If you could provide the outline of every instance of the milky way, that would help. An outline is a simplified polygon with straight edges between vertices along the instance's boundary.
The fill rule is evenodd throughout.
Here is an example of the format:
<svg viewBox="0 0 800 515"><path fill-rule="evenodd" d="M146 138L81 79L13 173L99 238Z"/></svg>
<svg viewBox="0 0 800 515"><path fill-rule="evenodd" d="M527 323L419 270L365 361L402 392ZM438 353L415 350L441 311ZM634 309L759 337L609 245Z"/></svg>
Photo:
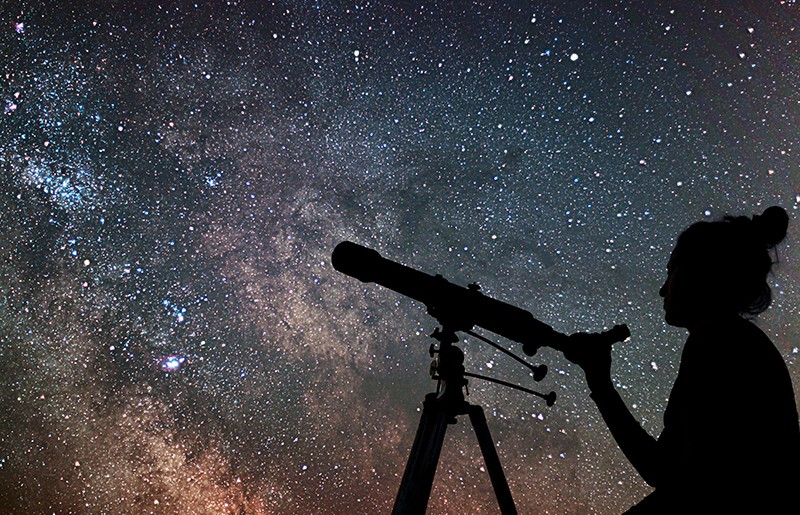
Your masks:
<svg viewBox="0 0 800 515"><path fill-rule="evenodd" d="M437 386L429 377L428 336L437 325L421 305L396 293L334 272L329 257L337 242L351 239L397 261L463 285L477 280L485 293L523 308L561 332L596 331L627 322L634 336L614 349L614 378L634 414L656 436L686 334L664 324L658 294L674 238L689 223L730 213L751 215L777 203L796 217L800 194L797 128L800 124L800 13L794 2L709 3L515 2L217 2L14 2L3 10L0 116L0 504L4 513L386 513L393 505L426 394ZM552 408L536 397L473 378L468 400L483 407L520 513L610 513L622 511L650 491L612 441L586 391L581 372L545 347L532 360L550 368L538 385L519 364L470 336L462 341L467 370L559 395ZM449 429L429 506L433 513L494 513L498 508L471 428L465 419ZM799 224L795 220L779 253L781 263L772 279L775 304L758 321L785 357L797 389L800 328ZM759 407L742 405L740 417L757 417ZM748 382L744 355L741 388L759 388Z"/></svg>

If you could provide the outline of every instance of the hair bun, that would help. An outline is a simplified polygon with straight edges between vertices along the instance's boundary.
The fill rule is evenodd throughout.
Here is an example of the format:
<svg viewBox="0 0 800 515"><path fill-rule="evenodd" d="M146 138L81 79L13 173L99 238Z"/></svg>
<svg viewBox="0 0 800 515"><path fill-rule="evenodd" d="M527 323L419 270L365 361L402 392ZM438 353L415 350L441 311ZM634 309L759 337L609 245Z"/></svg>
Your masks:
<svg viewBox="0 0 800 515"><path fill-rule="evenodd" d="M781 242L786 235L789 220L787 212L781 207L777 206L773 206L768 208L760 215L753 216L753 221L757 235L764 243L769 248L774 246Z"/></svg>

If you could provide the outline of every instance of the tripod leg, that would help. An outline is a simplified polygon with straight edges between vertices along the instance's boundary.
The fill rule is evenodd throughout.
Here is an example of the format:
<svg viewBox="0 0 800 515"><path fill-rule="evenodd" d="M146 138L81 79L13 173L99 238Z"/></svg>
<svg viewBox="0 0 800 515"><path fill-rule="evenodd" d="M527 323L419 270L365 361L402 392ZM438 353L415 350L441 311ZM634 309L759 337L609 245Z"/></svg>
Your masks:
<svg viewBox="0 0 800 515"><path fill-rule="evenodd" d="M470 405L468 409L468 413L479 443L495 493L502 515L516 515L517 511L493 441L487 424L484 412L481 406L475 405Z"/></svg>
<svg viewBox="0 0 800 515"><path fill-rule="evenodd" d="M448 415L443 408L435 393L429 393L426 397L423 405L423 409L414 442L397 496L392 515L408 515L425 513L448 422Z"/></svg>

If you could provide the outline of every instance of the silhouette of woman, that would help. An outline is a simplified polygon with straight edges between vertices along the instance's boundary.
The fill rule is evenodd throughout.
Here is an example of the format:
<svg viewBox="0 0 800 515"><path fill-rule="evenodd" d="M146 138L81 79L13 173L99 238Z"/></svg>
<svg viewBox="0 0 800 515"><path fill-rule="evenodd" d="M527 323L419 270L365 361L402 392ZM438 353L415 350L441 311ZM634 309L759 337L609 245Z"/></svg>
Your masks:
<svg viewBox="0 0 800 515"><path fill-rule="evenodd" d="M772 298L766 279L773 265L770 250L784 239L789 220L785 210L771 206L760 217L727 217L720 221L695 223L680 235L669 261L667 278L659 293L663 297L666 323L688 329L689 334L682 353L679 371L664 414L663 432L656 440L639 425L612 384L610 344L598 344L593 335L582 333L571 335L565 356L584 370L591 395L621 450L645 481L656 489L626 513L800 513L795 491L800 483L800 431L792 383L783 358L765 334L749 320L766 309Z"/></svg>

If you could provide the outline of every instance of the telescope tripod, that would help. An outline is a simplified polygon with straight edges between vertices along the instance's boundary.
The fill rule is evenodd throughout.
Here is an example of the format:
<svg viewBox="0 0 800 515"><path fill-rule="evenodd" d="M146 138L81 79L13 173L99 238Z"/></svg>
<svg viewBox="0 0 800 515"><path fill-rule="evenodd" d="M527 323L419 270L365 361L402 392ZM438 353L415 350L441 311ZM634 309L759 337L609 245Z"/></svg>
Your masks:
<svg viewBox="0 0 800 515"><path fill-rule="evenodd" d="M426 510L447 426L456 423L459 415L468 415L476 435L502 515L516 515L517 511L481 406L466 402L462 390L468 382L464 379L463 352L452 344L459 340L454 331L446 329L441 332L437 330L432 336L442 342L438 351L431 345L431 354L438 352L439 358L431 367L435 379L440 379L436 392L427 394L423 404L423 409L412 448L394 506L393 515L423 514Z"/></svg>

